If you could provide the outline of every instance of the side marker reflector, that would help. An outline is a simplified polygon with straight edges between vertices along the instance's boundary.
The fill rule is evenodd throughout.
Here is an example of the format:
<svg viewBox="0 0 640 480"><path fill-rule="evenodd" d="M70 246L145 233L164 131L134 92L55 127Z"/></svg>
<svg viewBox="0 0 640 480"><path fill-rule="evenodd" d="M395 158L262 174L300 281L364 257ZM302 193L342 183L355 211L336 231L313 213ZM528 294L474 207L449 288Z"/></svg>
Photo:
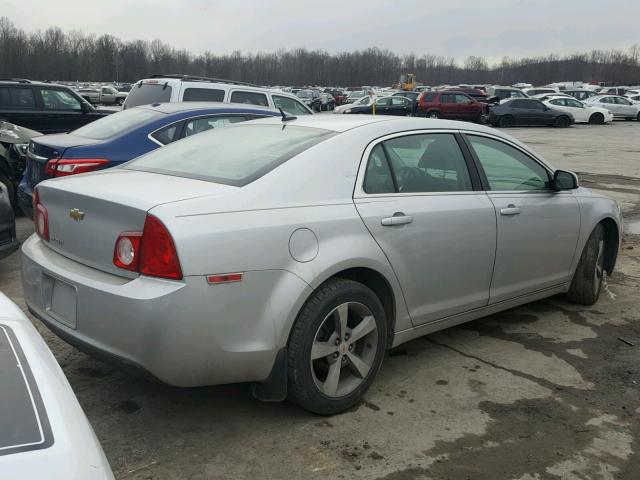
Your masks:
<svg viewBox="0 0 640 480"><path fill-rule="evenodd" d="M229 273L225 274L207 275L207 282L210 284L219 284L239 282L242 281L243 273Z"/></svg>

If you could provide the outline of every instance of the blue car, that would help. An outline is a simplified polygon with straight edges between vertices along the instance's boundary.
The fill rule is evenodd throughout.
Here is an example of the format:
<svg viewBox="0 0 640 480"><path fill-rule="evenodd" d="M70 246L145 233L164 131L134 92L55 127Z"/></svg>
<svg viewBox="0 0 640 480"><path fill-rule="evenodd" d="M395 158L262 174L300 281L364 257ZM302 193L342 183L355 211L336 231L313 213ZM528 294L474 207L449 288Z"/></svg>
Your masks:
<svg viewBox="0 0 640 480"><path fill-rule="evenodd" d="M223 104L185 102L145 105L119 112L97 120L67 134L53 134L33 138L28 146L26 168L17 192L18 205L26 215L33 219L32 204L32 192L37 184L46 179L88 172L116 166L174 141L229 124L269 116L281 116L278 111L261 107Z"/></svg>

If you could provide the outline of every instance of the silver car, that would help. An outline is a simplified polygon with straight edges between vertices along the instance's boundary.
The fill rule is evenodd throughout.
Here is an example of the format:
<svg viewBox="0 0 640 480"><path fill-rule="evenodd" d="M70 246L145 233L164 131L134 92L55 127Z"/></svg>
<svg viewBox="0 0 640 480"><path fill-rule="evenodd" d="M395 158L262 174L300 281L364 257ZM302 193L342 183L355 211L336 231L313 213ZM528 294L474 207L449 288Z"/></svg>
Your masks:
<svg viewBox="0 0 640 480"><path fill-rule="evenodd" d="M251 381L255 397L265 400L289 399L318 414L333 414L356 404L372 383L387 349L417 337L531 301L561 293L582 304L596 303L606 274L613 271L621 236L621 216L617 203L579 186L576 175L556 169L509 135L478 125L441 120L331 115L264 119L213 130L155 151L120 167L101 172L46 181L38 186L35 201L37 233L23 244L24 297L32 313L67 342L178 387Z"/></svg>

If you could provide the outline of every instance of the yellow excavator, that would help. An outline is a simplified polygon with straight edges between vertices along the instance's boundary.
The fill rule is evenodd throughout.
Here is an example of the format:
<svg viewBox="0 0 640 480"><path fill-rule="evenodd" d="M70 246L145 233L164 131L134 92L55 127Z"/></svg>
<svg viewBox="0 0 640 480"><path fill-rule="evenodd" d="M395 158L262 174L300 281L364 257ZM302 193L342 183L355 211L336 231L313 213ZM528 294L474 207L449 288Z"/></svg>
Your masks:
<svg viewBox="0 0 640 480"><path fill-rule="evenodd" d="M415 73L409 73L407 74L403 74L400 76L399 83L393 86L394 88L406 91L412 91L417 86L416 75Z"/></svg>

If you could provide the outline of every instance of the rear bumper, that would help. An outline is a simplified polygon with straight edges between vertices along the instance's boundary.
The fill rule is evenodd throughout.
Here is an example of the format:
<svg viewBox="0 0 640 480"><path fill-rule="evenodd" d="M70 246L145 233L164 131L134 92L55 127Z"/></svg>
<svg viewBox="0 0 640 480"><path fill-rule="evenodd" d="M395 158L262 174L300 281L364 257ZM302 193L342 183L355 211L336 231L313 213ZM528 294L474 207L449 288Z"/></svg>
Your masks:
<svg viewBox="0 0 640 480"><path fill-rule="evenodd" d="M277 319L310 287L292 273L280 270L246 272L241 283L211 286L203 276L190 276L179 282L141 276L132 280L84 266L53 251L35 235L23 244L23 267L22 276L25 301L30 311L61 338L87 352L168 384L185 387L241 382L257 382L265 380L269 375L279 349L285 346L279 344L282 332L276 332ZM60 318L54 311L56 282L62 282L76 291L75 319ZM285 297L273 292L288 292Z"/></svg>

